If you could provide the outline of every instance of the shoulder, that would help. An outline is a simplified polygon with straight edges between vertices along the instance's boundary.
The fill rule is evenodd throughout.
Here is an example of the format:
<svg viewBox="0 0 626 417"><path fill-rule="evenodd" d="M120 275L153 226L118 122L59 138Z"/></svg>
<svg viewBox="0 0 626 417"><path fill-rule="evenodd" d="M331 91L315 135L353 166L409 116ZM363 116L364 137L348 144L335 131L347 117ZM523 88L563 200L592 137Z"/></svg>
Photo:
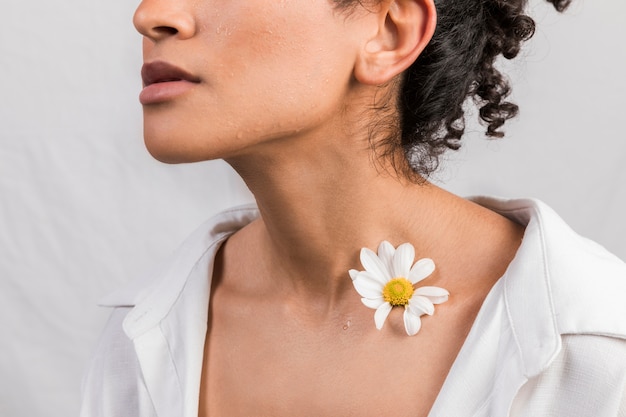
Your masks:
<svg viewBox="0 0 626 417"><path fill-rule="evenodd" d="M516 395L510 415L527 417L541 415L613 417L626 415L625 389L626 382L626 304L623 300L626 293L626 264L598 244L577 234L548 205L536 200L502 200L480 197L477 202L526 226L526 232L517 254L501 281L502 295L513 339L521 360L523 375L527 381Z"/></svg>
<svg viewBox="0 0 626 417"><path fill-rule="evenodd" d="M258 210L253 206L243 206L227 210L211 218L190 235L177 250L151 273L132 281L125 287L105 297L99 304L113 309L83 380L83 396L81 417L109 417L125 415L142 416L156 416L159 408L172 401L168 398L155 398L154 394L167 384L181 384L174 379L181 377L176 371L165 377L166 365L182 358L169 358L171 343L184 338L186 344L201 346L204 335L201 325L206 326L206 321L201 318L207 314L210 288L210 272L215 254L221 242L236 231L258 217ZM173 329L164 334L164 329Z"/></svg>
<svg viewBox="0 0 626 417"><path fill-rule="evenodd" d="M509 292L509 298L515 304L517 299L532 304L533 300L526 298L531 294L544 298L559 334L590 334L616 337L626 339L626 305L623 301L626 291L626 264L598 244L577 234L547 205L537 200L504 200L479 198L478 202L506 216L526 225L526 233L518 254L508 270L508 283L517 293Z"/></svg>

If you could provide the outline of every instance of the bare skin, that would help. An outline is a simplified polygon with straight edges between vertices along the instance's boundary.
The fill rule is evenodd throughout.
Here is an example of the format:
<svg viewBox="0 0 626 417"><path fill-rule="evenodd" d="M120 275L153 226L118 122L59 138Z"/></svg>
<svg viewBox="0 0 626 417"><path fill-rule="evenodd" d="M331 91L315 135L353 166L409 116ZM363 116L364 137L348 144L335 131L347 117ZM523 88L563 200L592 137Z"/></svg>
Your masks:
<svg viewBox="0 0 626 417"><path fill-rule="evenodd" d="M523 229L499 215L430 185L402 187L396 178L380 177L378 181L370 181L363 194L384 195L386 203L370 199L361 200L358 211L351 209L354 196L336 195L332 203L334 210L287 200L298 191L285 192L284 211L273 210L232 236L221 250L213 277L215 281L210 310L210 327L205 348L200 416L286 416L295 414L307 416L387 416L391 410L398 416L426 416L432 405L486 295L511 261L522 238ZM400 308L394 309L382 331L375 330L372 310L364 308L347 275L348 268L359 268L357 241L374 249L380 240L389 238L395 244L413 242L418 257L432 257L438 266L436 272L422 283L447 288L452 294L448 302L437 307L435 315L423 319L423 328L415 337L408 337L403 328ZM312 190L312 184L300 185L296 189ZM327 236L345 236L345 239L331 239ZM334 215L344 222L334 222Z"/></svg>
<svg viewBox="0 0 626 417"><path fill-rule="evenodd" d="M419 55L434 32L436 18L433 0L384 0L378 5L346 17L333 8L330 1L268 0L143 0L135 16L135 25L144 37L144 62L173 64L191 75L185 82L167 74L143 92L145 139L150 152L164 162L186 162L222 158L232 165L247 183L261 211L261 218L232 235L218 253L214 272L199 402L200 417L363 416L427 416L488 292L505 271L521 241L524 229L499 215L427 183L419 186L396 174L387 160L378 158L369 145L372 122L379 115L367 111L395 88L393 82ZM421 331L414 337L406 336L398 307L392 312L381 332L374 328L373 311L363 306L346 271L361 268L358 257L360 247L375 248L384 239L396 246L407 241L414 245L417 258L430 257L437 264L436 272L421 283L443 287L451 293L449 301L438 306L434 316L424 318Z"/></svg>

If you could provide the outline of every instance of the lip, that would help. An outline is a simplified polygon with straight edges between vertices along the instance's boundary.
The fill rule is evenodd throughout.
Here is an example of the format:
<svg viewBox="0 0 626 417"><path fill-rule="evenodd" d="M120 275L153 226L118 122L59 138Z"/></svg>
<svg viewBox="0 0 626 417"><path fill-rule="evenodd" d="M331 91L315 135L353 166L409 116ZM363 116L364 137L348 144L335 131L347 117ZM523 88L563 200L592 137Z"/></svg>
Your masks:
<svg viewBox="0 0 626 417"><path fill-rule="evenodd" d="M195 85L201 82L199 78L178 67L163 61L156 61L143 65L141 72L144 87L140 94L139 99L143 105L159 103L170 100L182 94L187 91Z"/></svg>

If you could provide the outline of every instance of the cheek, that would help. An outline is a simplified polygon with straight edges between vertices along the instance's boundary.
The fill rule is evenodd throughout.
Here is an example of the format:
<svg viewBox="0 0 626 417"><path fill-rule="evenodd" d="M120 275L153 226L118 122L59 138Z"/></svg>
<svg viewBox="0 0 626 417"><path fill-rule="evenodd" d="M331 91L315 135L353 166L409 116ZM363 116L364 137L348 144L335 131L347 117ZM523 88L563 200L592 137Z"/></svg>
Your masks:
<svg viewBox="0 0 626 417"><path fill-rule="evenodd" d="M292 80L300 82L328 77L330 69L339 57L336 53L341 47L341 37L344 33L331 34L339 31L342 26L339 19L325 1L311 0L304 2L290 2L271 0L272 6L242 8L233 16L217 27L216 32L220 32L213 40L222 52L218 55L223 66L251 79L264 79L269 83L281 81L288 85ZM251 1L252 6L258 2Z"/></svg>
<svg viewBox="0 0 626 417"><path fill-rule="evenodd" d="M336 93L344 90L350 80L353 62L349 51L336 39L341 35L331 36L332 31L337 30L327 16L298 16L289 19L277 17L267 20L243 21L230 30L230 34L217 42L220 48L218 65L224 82L218 87L224 95L232 97L231 103L248 114L262 117L269 114L284 119L293 119L294 113L307 113L328 103L328 92ZM256 112L260 106L263 112Z"/></svg>

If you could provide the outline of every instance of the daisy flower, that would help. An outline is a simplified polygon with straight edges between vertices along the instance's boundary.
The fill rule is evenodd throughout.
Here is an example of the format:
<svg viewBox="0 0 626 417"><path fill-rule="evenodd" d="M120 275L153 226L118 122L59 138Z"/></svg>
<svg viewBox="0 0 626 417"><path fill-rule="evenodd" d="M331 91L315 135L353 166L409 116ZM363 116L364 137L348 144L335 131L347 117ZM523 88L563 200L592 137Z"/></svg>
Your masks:
<svg viewBox="0 0 626 417"><path fill-rule="evenodd" d="M404 307L404 323L407 334L411 336L419 332L421 325L421 316L425 314L432 315L434 311L434 305L446 302L449 295L448 291L440 287L428 286L414 288L415 284L432 274L435 268L434 262L429 258L420 259L414 265L415 252L414 247L409 243L404 243L395 249L388 241L384 241L379 245L378 254L367 248L363 248L360 253L360 259L365 271L350 270L349 273L356 291L361 295L363 304L369 308L376 310L374 317L376 328L380 330L393 307L400 306Z"/></svg>

